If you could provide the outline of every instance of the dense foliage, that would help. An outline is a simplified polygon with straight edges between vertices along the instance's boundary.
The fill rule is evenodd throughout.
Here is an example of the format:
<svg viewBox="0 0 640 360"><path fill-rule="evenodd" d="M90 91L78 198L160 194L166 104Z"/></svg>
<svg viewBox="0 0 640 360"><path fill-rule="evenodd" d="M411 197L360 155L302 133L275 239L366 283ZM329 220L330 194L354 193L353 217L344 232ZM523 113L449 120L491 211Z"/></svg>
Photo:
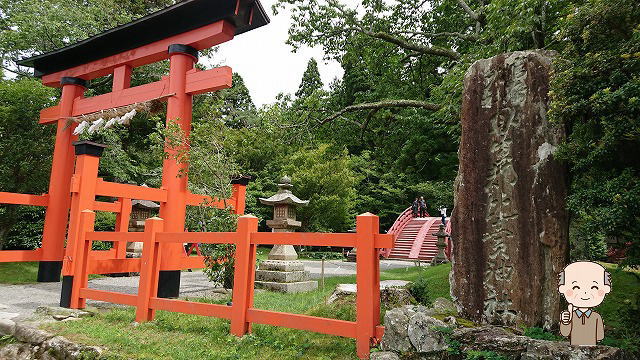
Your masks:
<svg viewBox="0 0 640 360"><path fill-rule="evenodd" d="M55 128L38 125L39 109L53 105L54 91L41 85L38 81L30 79L0 81L0 159L0 191L9 192L39 194L47 191L50 169L42 164L50 163L55 132ZM12 248L29 249L38 247L41 240L38 227L45 212L41 209L30 209L12 205L2 205L0 209L0 250L4 244ZM16 223L22 224L19 229L12 229Z"/></svg>
<svg viewBox="0 0 640 360"><path fill-rule="evenodd" d="M556 36L564 45L556 62L557 69L552 86L552 118L566 125L570 135L560 154L571 166L571 192L568 206L573 213L572 234L574 258L605 259L608 240L616 242L615 246L627 248L627 264L640 265L640 154L640 6L632 1L618 0L589 0L563 21L562 31Z"/></svg>

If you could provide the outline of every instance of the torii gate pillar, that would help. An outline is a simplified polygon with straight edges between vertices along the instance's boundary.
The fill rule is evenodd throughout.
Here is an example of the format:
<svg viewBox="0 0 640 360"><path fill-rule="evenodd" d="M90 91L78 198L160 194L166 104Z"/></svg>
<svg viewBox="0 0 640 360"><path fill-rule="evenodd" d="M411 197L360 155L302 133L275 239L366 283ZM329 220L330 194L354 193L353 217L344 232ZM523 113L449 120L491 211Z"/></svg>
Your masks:
<svg viewBox="0 0 640 360"><path fill-rule="evenodd" d="M80 78L68 77L63 77L60 82L62 89L60 104L60 113L61 119L57 121L57 129L49 187L49 205L46 210L42 246L42 259L39 263L38 274L37 278L38 282L59 282L61 273L67 227L71 200L69 196L69 191L74 170L74 150L72 144L78 138L72 134L73 128L67 125L66 118L72 115L74 100L83 97L86 87L86 81Z"/></svg>
<svg viewBox="0 0 640 360"><path fill-rule="evenodd" d="M169 91L175 95L168 99L167 112L167 124L176 121L188 140L191 127L193 101L193 97L186 92L186 77L188 72L193 69L198 57L198 51L192 47L180 44L169 45L170 60L169 83ZM163 169L162 187L167 189L167 202L161 204L160 216L164 221L164 230L168 232L180 232L184 231L188 190L188 180L187 176L188 164L184 163L179 164L173 156L178 150L170 148L167 143L164 150L170 155L164 160ZM159 275L158 296L163 298L178 297L180 284L180 265L175 261L183 251L181 244L162 244L162 268L171 270L162 270Z"/></svg>

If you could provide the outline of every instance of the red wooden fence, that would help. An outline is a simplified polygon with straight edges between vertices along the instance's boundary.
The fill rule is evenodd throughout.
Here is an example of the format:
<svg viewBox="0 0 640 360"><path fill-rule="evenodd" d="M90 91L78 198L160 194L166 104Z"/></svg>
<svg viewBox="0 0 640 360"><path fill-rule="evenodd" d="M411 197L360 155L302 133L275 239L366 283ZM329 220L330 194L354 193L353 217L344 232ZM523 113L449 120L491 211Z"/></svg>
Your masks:
<svg viewBox="0 0 640 360"><path fill-rule="evenodd" d="M395 236L391 234L379 234L379 218L369 213L357 216L356 233L284 233L258 232L258 219L250 215L239 217L236 232L202 233L175 233L163 232L163 220L159 218L147 219L141 240L138 234L115 232L93 232L95 213L90 210L83 210L80 219L79 246L73 260L74 281L71 302L71 308L85 308L87 298L136 307L136 322L153 321L156 310L161 310L228 319L231 323L231 334L241 336L251 331L251 323L265 324L352 338L356 340L358 358L368 358L371 345L380 340L385 329L380 324L380 276L378 250L393 247ZM355 322L256 309L253 304L257 245L280 244L315 246L357 247L356 269L357 295L356 299L357 317ZM192 302L157 297L158 278L160 269L162 243L194 243L223 244L236 244L232 306ZM92 289L88 289L88 277L90 273L90 253L93 241L106 240L118 242L140 241L144 242L138 294L133 295Z"/></svg>

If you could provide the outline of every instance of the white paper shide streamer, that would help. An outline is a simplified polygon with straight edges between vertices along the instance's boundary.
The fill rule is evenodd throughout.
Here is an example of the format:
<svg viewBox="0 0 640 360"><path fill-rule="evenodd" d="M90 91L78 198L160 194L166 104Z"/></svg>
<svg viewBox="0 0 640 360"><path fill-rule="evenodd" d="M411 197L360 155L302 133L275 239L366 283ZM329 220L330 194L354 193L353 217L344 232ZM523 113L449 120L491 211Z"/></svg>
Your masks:
<svg viewBox="0 0 640 360"><path fill-rule="evenodd" d="M111 118L107 121L103 118L99 118L98 120L92 122L84 121L79 124L74 131L74 135L88 134L92 134L98 131L103 129L107 129L111 128L117 124L126 126L129 125L134 116L138 113L136 109L133 109L122 116L118 116Z"/></svg>
<svg viewBox="0 0 640 360"><path fill-rule="evenodd" d="M85 121L83 121L77 126L73 133L75 135L79 135L83 133L84 133L84 131L88 129L89 125L89 122Z"/></svg>

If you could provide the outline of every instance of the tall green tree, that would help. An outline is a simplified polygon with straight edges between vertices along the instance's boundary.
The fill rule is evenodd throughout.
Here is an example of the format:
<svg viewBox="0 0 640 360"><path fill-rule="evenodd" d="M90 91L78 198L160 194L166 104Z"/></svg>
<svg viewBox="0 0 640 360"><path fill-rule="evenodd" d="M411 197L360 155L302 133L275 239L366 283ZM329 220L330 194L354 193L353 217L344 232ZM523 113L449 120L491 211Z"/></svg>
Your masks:
<svg viewBox="0 0 640 360"><path fill-rule="evenodd" d="M227 127L234 128L241 128L254 126L258 120L258 115L257 110L249 91L241 75L237 73L233 73L232 78L232 87L228 89L224 89L216 92L199 95L194 98L194 109L193 113L194 123L201 122L223 122Z"/></svg>
<svg viewBox="0 0 640 360"><path fill-rule="evenodd" d="M317 61L312 57L308 62L307 67L304 73L300 84L298 90L295 95L299 98L305 98L311 95L316 90L322 89L323 85L319 71Z"/></svg>
<svg viewBox="0 0 640 360"><path fill-rule="evenodd" d="M556 62L556 72L552 82L550 114L554 120L564 124L570 133L567 141L561 148L560 155L569 163L571 170L571 189L569 204L573 219L572 238L574 242L573 257L599 260L605 257L607 240L616 242L615 246L627 249L626 264L640 266L640 151L640 51L640 8L636 2L625 0L588 0L563 20L563 28L556 38L564 44Z"/></svg>
<svg viewBox="0 0 640 360"><path fill-rule="evenodd" d="M0 81L0 159L0 191L18 193L41 194L47 191L49 179L51 158L56 128L39 124L40 109L53 105L54 90L43 86L38 81L30 79ZM0 250L7 239L7 235L23 214L29 218L41 216L41 209L35 209L27 214L16 205L0 205ZM20 241L15 240L11 243L19 245ZM21 236L18 232L13 236Z"/></svg>
<svg viewBox="0 0 640 360"><path fill-rule="evenodd" d="M553 42L549 41L558 28L558 20L568 14L570 1L523 0L519 1L497 0L492 1L478 0L428 0L417 2L413 0L402 0L391 2L379 0L365 0L357 7L345 5L337 0L279 0L274 9L287 8L291 10L293 19L288 42L296 48L303 46L322 46L327 57L339 60L353 44L370 49L379 48L381 43L391 45L381 59L398 55L407 63L404 69L394 68L396 77L402 79L403 70L409 69L419 62L423 67L423 74L432 75L435 80L444 81L448 74L454 74L457 84L471 61L507 51L546 47ZM452 93L450 88L438 92L434 83L433 96L428 93L421 96L411 96L391 95L354 103L337 109L335 113L321 119L322 123L328 123L350 112L374 112L387 108L419 108L431 111L443 110L457 114L458 110L449 105L454 103L459 107L459 92ZM378 69L383 73L389 68L383 66Z"/></svg>
<svg viewBox="0 0 640 360"><path fill-rule="evenodd" d="M143 16L150 12L174 3L174 0L92 0L88 1L78 0L0 0L0 7L1 11L0 24L0 52L5 70L22 75L30 75L29 69L18 67L15 61L36 54L48 52L85 39L91 36Z"/></svg>
<svg viewBox="0 0 640 360"><path fill-rule="evenodd" d="M257 118L257 110L242 76L237 73L233 73L233 84L231 88L220 91L213 94L222 101L220 112L221 117L227 126L236 128L241 127L248 127L256 124Z"/></svg>

